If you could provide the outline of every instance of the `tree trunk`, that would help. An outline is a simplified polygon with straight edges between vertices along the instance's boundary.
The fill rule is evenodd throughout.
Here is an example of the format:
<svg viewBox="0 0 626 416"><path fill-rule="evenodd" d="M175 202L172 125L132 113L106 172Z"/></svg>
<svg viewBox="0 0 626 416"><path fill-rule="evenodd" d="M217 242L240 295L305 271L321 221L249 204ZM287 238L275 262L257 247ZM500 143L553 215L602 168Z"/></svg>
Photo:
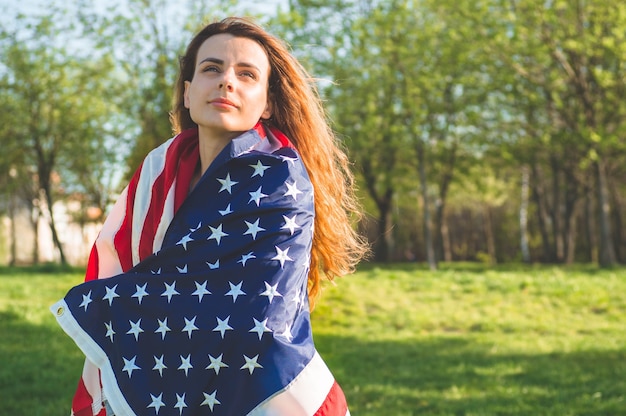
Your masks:
<svg viewBox="0 0 626 416"><path fill-rule="evenodd" d="M542 186L539 180L542 176L535 162L532 166L532 185L531 187L533 200L537 208L537 217L539 229L542 241L543 253L543 260L547 262L554 262L554 255L550 241L549 234L548 225L550 221L545 204L545 199Z"/></svg>
<svg viewBox="0 0 626 416"><path fill-rule="evenodd" d="M31 211L31 227L33 232L34 238L32 253L32 263L35 265L39 264L39 220L41 215L38 207L33 204Z"/></svg>
<svg viewBox="0 0 626 416"><path fill-rule="evenodd" d="M438 261L443 259L446 261L451 261L451 257L449 235L445 235L448 231L445 223L445 211L447 204L447 196L454 173L458 146L456 141L449 150L447 156L440 179L439 188L439 195L435 204L434 233L434 240L435 256Z"/></svg>
<svg viewBox="0 0 626 416"><path fill-rule="evenodd" d="M622 232L623 226L623 222L621 213L623 212L623 206L621 203L619 196L619 192L617 188L617 181L608 179L611 204L613 208L612 213L612 218L614 226L613 228L613 236L616 258L619 263L626 263L626 254L623 250L623 244L624 244Z"/></svg>
<svg viewBox="0 0 626 416"><path fill-rule="evenodd" d="M577 215L578 209L575 208L573 213L569 217L567 224L567 232L565 240L566 250L565 264L573 264L575 260L576 249L577 231Z"/></svg>
<svg viewBox="0 0 626 416"><path fill-rule="evenodd" d="M395 192L394 188L389 183L382 195L376 185L377 181L375 171L371 163L371 159L364 157L361 161L365 183L367 189L369 194L376 205L378 210L378 234L374 244L374 261L387 262L390 260L390 244L392 241L391 228L391 211L392 203Z"/></svg>
<svg viewBox="0 0 626 416"><path fill-rule="evenodd" d="M16 205L15 200L16 198L12 193L9 197L9 203L8 210L10 222L10 241L11 239L10 248L10 253L9 266L15 266L17 259L17 243L16 245L17 238L17 234L15 221L16 209Z"/></svg>
<svg viewBox="0 0 626 416"><path fill-rule="evenodd" d="M556 257L556 261L560 263L564 262L564 246L562 229L563 215L562 216L561 170L557 159L555 155L551 155L550 160L552 171L552 209L550 210L551 220L553 227L552 232L553 230L554 253Z"/></svg>
<svg viewBox="0 0 626 416"><path fill-rule="evenodd" d="M520 244L522 259L524 263L531 263L529 246L528 227L528 216L529 194L529 169L527 165L522 166L521 195L521 201L519 214L520 228Z"/></svg>
<svg viewBox="0 0 626 416"><path fill-rule="evenodd" d="M376 201L379 212L378 225L378 238L374 247L374 255L375 261L382 262L389 262L391 255L391 248L393 245L393 237L391 227L391 206L393 193L390 189L384 195L383 199Z"/></svg>
<svg viewBox="0 0 626 416"><path fill-rule="evenodd" d="M452 249L452 245L450 237L450 232L448 226L448 222L445 216L442 219L441 231L441 235L443 252L443 258L445 262L453 262Z"/></svg>
<svg viewBox="0 0 626 416"><path fill-rule="evenodd" d="M591 189L587 189L585 193L585 231L588 247L588 252L589 260L593 263L598 263L598 246L597 242L595 222L595 218L593 206L593 201L591 193Z"/></svg>
<svg viewBox="0 0 626 416"><path fill-rule="evenodd" d="M489 264L493 265L497 264L497 256L493 226L492 215L490 206L485 203L483 211L483 221L488 255L489 257Z"/></svg>
<svg viewBox="0 0 626 416"><path fill-rule="evenodd" d="M564 262L567 264L571 264L575 261L577 228L577 224L576 220L579 212L579 183L573 179L571 180L567 180L565 184L565 194L563 207L562 236L565 253ZM566 176L570 176L568 173Z"/></svg>
<svg viewBox="0 0 626 416"><path fill-rule="evenodd" d="M608 194L606 174L604 164L600 155L594 164L596 180L596 184L599 232L599 266L606 268L614 266L615 262L615 254L612 236L611 235L611 226L610 222L611 218L610 205Z"/></svg>
<svg viewBox="0 0 626 416"><path fill-rule="evenodd" d="M47 208L49 216L49 224L51 232L54 245L57 247L59 253L60 261L61 265L66 266L67 262L62 245L58 235L55 223L53 212L53 201L49 189L43 188L42 191L44 194L46 201Z"/></svg>
<svg viewBox="0 0 626 416"><path fill-rule="evenodd" d="M422 141L418 141L417 150L419 169L419 176L423 206L423 228L426 247L426 254L427 260L430 270L437 270L438 266L435 254L432 236L428 191L425 164L425 149Z"/></svg>

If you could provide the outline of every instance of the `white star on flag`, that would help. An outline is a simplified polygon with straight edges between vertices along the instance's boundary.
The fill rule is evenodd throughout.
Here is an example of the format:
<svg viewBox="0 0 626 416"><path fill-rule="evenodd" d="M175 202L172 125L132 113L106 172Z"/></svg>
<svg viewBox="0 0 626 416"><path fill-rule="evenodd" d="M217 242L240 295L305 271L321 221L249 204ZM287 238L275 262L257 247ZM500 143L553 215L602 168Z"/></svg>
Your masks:
<svg viewBox="0 0 626 416"><path fill-rule="evenodd" d="M291 332L291 330L289 324L286 324L285 330L281 333L277 335L286 338L290 343L293 339L293 336Z"/></svg>
<svg viewBox="0 0 626 416"><path fill-rule="evenodd" d="M281 159L286 162L290 162L293 165L295 165L295 161L296 161L299 159L295 157L289 157L285 155L280 155Z"/></svg>
<svg viewBox="0 0 626 416"><path fill-rule="evenodd" d="M167 369L167 367L164 363L164 354L159 357L153 356L154 360L155 360L155 364L152 370L159 371L160 376L162 377L162 373L163 369Z"/></svg>
<svg viewBox="0 0 626 416"><path fill-rule="evenodd" d="M273 332L266 325L268 319L267 318L263 321L259 321L254 318L253 319L254 323L254 327L248 331L251 332L256 332L259 338L260 341L264 332Z"/></svg>
<svg viewBox="0 0 626 416"><path fill-rule="evenodd" d="M230 318L230 315L223 320L222 320L218 317L216 318L218 323L218 325L212 330L215 332L220 332L223 340L225 333L225 331L229 330L233 330L233 329L229 324L228 322Z"/></svg>
<svg viewBox="0 0 626 416"><path fill-rule="evenodd" d="M146 282L143 286L136 285L136 292L131 297L137 298L138 299L138 303L141 304L143 297L147 296L149 295L146 290L147 284Z"/></svg>
<svg viewBox="0 0 626 416"><path fill-rule="evenodd" d="M299 289L297 289L295 294L294 295L291 299L291 302L295 303L296 309L297 310L299 310L300 305L301 301L301 290Z"/></svg>
<svg viewBox="0 0 626 416"><path fill-rule="evenodd" d="M242 255L241 259L237 262L242 264L245 268L246 263L248 260L256 258L256 257L251 251L250 253Z"/></svg>
<svg viewBox="0 0 626 416"><path fill-rule="evenodd" d="M224 363L223 362L222 360L223 354L221 354L216 358L212 357L214 356L209 355L209 360L210 358L211 363L210 365L205 368L207 369L213 369L218 376L220 369L221 368L228 367L228 365Z"/></svg>
<svg viewBox="0 0 626 416"><path fill-rule="evenodd" d="M183 328L182 332L187 332L188 334L189 339L191 339L192 333L192 331L200 329L195 325L196 316L194 316L190 321L186 318L184 318L185 323L185 327Z"/></svg>
<svg viewBox="0 0 626 416"><path fill-rule="evenodd" d="M288 229L290 230L290 234L293 235L295 231L296 228L300 228L300 226L295 222L297 215L293 215L292 219L288 217L284 215L283 214L283 218L285 221L285 225L282 226L281 229Z"/></svg>
<svg viewBox="0 0 626 416"><path fill-rule="evenodd" d="M181 268L177 266L176 267L179 273L184 274L188 273L187 272L187 268L188 266L189 265L185 264L186 265Z"/></svg>
<svg viewBox="0 0 626 416"><path fill-rule="evenodd" d="M251 374L252 374L255 368L264 368L259 364L257 362L259 356L258 354L254 357L250 358L245 355L244 354L244 358L246 362L240 369L242 370L244 369L248 369L250 373Z"/></svg>
<svg viewBox="0 0 626 416"><path fill-rule="evenodd" d="M189 369L193 369L193 367L190 361L191 359L191 354L188 354L186 358L181 355L180 354L181 364L178 368L178 370L184 370L185 372L185 376L188 376L188 371Z"/></svg>
<svg viewBox="0 0 626 416"><path fill-rule="evenodd" d="M198 301L201 302L204 295L209 295L212 293L206 289L207 281L204 281L203 284L198 284L200 283L196 282L195 281L196 289L192 294L192 296L198 296Z"/></svg>
<svg viewBox="0 0 626 416"><path fill-rule="evenodd" d="M247 222L249 221L244 221L249 229L242 235L252 235L253 240L256 240L257 233L261 231L265 231L265 229L259 226L260 219L258 217L257 220L253 223Z"/></svg>
<svg viewBox="0 0 626 416"><path fill-rule="evenodd" d="M135 355L132 359L128 360L126 358L122 357L124 362L124 366L122 371L126 371L128 374L129 379L132 375L133 370L137 370L142 369L135 364L136 357Z"/></svg>
<svg viewBox="0 0 626 416"><path fill-rule="evenodd" d="M166 289L161 295L162 296L167 296L168 300L168 303L170 303L172 296L181 294L175 289L176 281L175 281L170 285L164 282Z"/></svg>
<svg viewBox="0 0 626 416"><path fill-rule="evenodd" d="M138 341L138 337L140 333L144 332L144 331L140 326L141 322L141 318L139 318L136 323L129 320L130 327L131 327L129 331L125 334L131 334L135 336L136 341Z"/></svg>
<svg viewBox="0 0 626 416"><path fill-rule="evenodd" d="M264 175L265 170L266 170L270 168L270 166L266 166L262 164L260 160L259 159L255 165L248 165L254 169L254 172L251 177L258 176L256 175L263 177Z"/></svg>
<svg viewBox="0 0 626 416"><path fill-rule="evenodd" d="M167 325L167 317L162 321L158 319L157 319L159 327L158 329L153 332L158 333L160 333L163 341L167 332L171 331L169 327Z"/></svg>
<svg viewBox="0 0 626 416"><path fill-rule="evenodd" d="M311 268L310 267L310 257L309 255L305 255L304 257L303 255L300 265L300 267L307 269Z"/></svg>
<svg viewBox="0 0 626 416"><path fill-rule="evenodd" d="M162 400L162 393L158 395L160 396L155 396L151 394L150 394L152 402L147 406L148 408L152 407L155 408L155 411L157 415L161 407L165 406L164 402Z"/></svg>
<svg viewBox="0 0 626 416"><path fill-rule="evenodd" d="M183 408L184 408L188 407L185 402L185 394L184 392L182 396L180 396L177 394L176 393L177 402L174 408L178 408L180 413L178 414L182 415Z"/></svg>
<svg viewBox="0 0 626 416"><path fill-rule="evenodd" d="M209 394L203 392L205 399L201 404L201 406L206 405L208 405L212 413L215 404L216 405L222 404L216 398L217 389L213 393Z"/></svg>
<svg viewBox="0 0 626 416"><path fill-rule="evenodd" d="M176 244L179 245L183 245L183 247L186 251L187 249L187 243L190 242L195 241L191 238L191 234L189 233L181 238L181 240Z"/></svg>
<svg viewBox="0 0 626 416"><path fill-rule="evenodd" d="M105 326L107 330L107 331L105 336L110 338L110 341L113 342L113 337L116 332L113 330L112 326L112 322L107 323L109 324L105 323Z"/></svg>
<svg viewBox="0 0 626 416"><path fill-rule="evenodd" d="M87 310L88 305L92 302L91 296L92 292L91 289L87 295L82 295L83 299L81 305L80 303L79 307L84 307L85 313Z"/></svg>
<svg viewBox="0 0 626 416"><path fill-rule="evenodd" d="M216 228L209 226L209 229L210 227L212 233L211 234L208 238L207 240L215 239L217 242L218 246L220 245L222 236L223 237L228 236L228 234L224 233L222 230L222 224L221 224Z"/></svg>
<svg viewBox="0 0 626 416"><path fill-rule="evenodd" d="M111 288L107 286L105 286L106 293L104 297L103 296L103 300L108 300L109 302L109 306L111 306L113 299L120 296L116 293L116 290L118 285L117 284Z"/></svg>
<svg viewBox="0 0 626 416"><path fill-rule="evenodd" d="M230 288L229 292L226 293L225 296L232 296L233 298L233 303L235 303L238 296L241 295L246 295L246 293L241 290L242 285L243 281L242 281L238 283L240 284L235 285L231 282L229 282Z"/></svg>
<svg viewBox="0 0 626 416"><path fill-rule="evenodd" d="M219 269L220 265L219 258L217 261L213 263L207 262L206 263L209 267L212 271L213 270Z"/></svg>
<svg viewBox="0 0 626 416"><path fill-rule="evenodd" d="M231 181L230 174L228 173L225 179L217 179L221 184L222 185L219 191L217 192L219 193L225 190L230 194L232 194L232 187L239 182Z"/></svg>
<svg viewBox="0 0 626 416"><path fill-rule="evenodd" d="M258 190L253 192L249 192L250 196L250 200L247 202L249 203L253 201L256 203L257 207L260 205L260 200L263 198L269 196L267 195L262 193L261 190L262 186L259 186Z"/></svg>
<svg viewBox="0 0 626 416"><path fill-rule="evenodd" d="M259 295L263 296L267 296L269 299L269 303L271 304L273 300L274 297L282 297L282 293L281 295L277 290L278 282L276 285L272 286L267 283L269 282L264 282L266 287L266 290Z"/></svg>
<svg viewBox="0 0 626 416"><path fill-rule="evenodd" d="M303 193L303 192L298 189L295 181L294 180L293 184L288 184L290 183L285 182L286 187L287 185L288 190L284 195L285 197L290 196L292 196L294 200L297 200L297 195Z"/></svg>
<svg viewBox="0 0 626 416"><path fill-rule="evenodd" d="M271 259L272 260L277 260L281 263L281 268L284 268L284 265L285 261L294 261L288 256L288 252L290 248L290 247L286 248L285 250L281 250L278 246L275 246L277 253L278 254Z"/></svg>
<svg viewBox="0 0 626 416"><path fill-rule="evenodd" d="M233 213L233 210L231 208L231 204L229 203L225 210L218 210L221 216L225 216L231 213Z"/></svg>

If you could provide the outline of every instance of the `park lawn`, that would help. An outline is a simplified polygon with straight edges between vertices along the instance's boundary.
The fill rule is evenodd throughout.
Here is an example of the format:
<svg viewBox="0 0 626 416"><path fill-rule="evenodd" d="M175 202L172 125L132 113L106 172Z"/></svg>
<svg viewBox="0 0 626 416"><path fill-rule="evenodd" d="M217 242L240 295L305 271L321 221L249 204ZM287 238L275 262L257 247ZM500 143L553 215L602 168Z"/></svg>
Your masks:
<svg viewBox="0 0 626 416"><path fill-rule="evenodd" d="M313 314L313 330L317 347L346 393L353 416L468 415L626 415L626 269L600 270L594 267L560 267L509 265L492 268L476 264L446 264L437 272L429 271L421 265L399 264L385 266L365 265L356 274L338 280L336 286L328 285ZM66 415L83 361L82 354L56 324L47 307L83 278L79 272L51 273L0 268L0 415Z"/></svg>

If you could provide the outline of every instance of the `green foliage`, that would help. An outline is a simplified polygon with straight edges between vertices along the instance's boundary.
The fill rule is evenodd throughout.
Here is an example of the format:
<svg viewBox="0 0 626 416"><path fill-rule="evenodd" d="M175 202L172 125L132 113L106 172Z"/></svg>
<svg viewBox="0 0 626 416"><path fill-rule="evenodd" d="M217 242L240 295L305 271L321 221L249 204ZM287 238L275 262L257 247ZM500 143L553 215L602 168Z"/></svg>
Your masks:
<svg viewBox="0 0 626 416"><path fill-rule="evenodd" d="M604 415L623 414L624 396L624 322L622 317L626 309L626 302L620 294L626 287L623 270L603 271L590 267L557 268L508 265L492 268L477 264L443 264L440 271L433 273L417 265L406 264L380 267L371 265L327 288L313 315L314 332L318 348L346 392L354 415L528 415Z"/></svg>
<svg viewBox="0 0 626 416"><path fill-rule="evenodd" d="M478 264L442 264L440 271L432 272L417 264L399 264L384 267L370 265L328 287L312 316L316 346L346 393L353 414L369 416L388 415L623 415L626 386L625 328L623 317L626 312L624 269L602 270L595 267L549 267L506 265L491 268ZM56 324L48 308L72 286L82 281L81 273L45 273L15 269L2 269L0 276L0 382L3 399L0 403L0 414L21 415L66 415L84 361L80 352Z"/></svg>
<svg viewBox="0 0 626 416"><path fill-rule="evenodd" d="M470 184L475 192L464 192L464 205L482 206L482 202L492 200L495 190L480 175L487 168L516 178L525 166L531 166L532 210L538 215L530 217L530 233L540 232L546 258L553 261L572 261L562 248L565 240L586 246L587 241L577 240L574 223L601 230L595 238L606 253L613 238L608 231L614 227L623 248L623 187L613 184L610 202L604 183L618 183L624 172L626 102L621 98L626 91L624 29L626 22L625 6L618 0L585 3L493 0L488 2L458 1L458 0L395 0L389 2L290 1L291 10L279 19L298 54L319 76L328 77L330 82L319 83L336 129L345 140L361 181L366 206L381 225L389 220L389 211L396 211L412 203L415 194L410 191L421 187L423 199L432 198L434 215L431 226L437 235L446 221L461 220L452 214L447 203L448 192ZM396 257L408 247L423 247L429 244L415 232L413 242L405 242L405 227L414 227L413 217L393 215L393 223L379 229L374 242L397 239ZM593 199L592 205L611 208L617 214L610 220L608 208L591 225L578 208L586 197ZM518 181L508 181L499 194L519 194ZM458 247L468 234L482 231L468 228L463 234L453 235L451 244ZM426 217L425 204L416 205L414 214ZM424 168L425 178L418 184L418 169ZM507 218L513 216L516 206L510 205ZM517 232L506 227L509 234Z"/></svg>
<svg viewBox="0 0 626 416"><path fill-rule="evenodd" d="M480 208L506 210L494 226L506 238L516 235L519 187L520 170L530 169L529 239L537 243L531 257L557 262L597 260L596 252L609 253L613 240L618 261L626 259L625 220L626 132L626 6L619 0L581 2L551 1L392 0L388 1L292 0L280 3L279 14L271 16L251 1L211 3L189 0L173 5L163 0L116 0L95 9L89 1L81 0L71 5L57 5L30 16L20 16L0 30L0 138L4 147L0 159L0 193L35 203L39 192L32 179L45 180L53 170L62 180L50 188L54 198L81 192L87 203L104 209L121 171L131 174L148 151L172 136L168 118L178 55L201 23L231 14L255 14L270 30L286 40L317 81L335 130L348 149L371 222L363 226L374 241L388 246L386 258L402 258L407 250L420 259L427 244L423 219L429 213L438 253L448 236L448 253L466 253L460 259L476 259L476 253L485 252L480 224L468 221L463 210L472 210L470 217L480 216ZM498 257L517 258L519 249L511 242ZM123 158L129 168L118 169ZM480 243L468 250L471 239Z"/></svg>

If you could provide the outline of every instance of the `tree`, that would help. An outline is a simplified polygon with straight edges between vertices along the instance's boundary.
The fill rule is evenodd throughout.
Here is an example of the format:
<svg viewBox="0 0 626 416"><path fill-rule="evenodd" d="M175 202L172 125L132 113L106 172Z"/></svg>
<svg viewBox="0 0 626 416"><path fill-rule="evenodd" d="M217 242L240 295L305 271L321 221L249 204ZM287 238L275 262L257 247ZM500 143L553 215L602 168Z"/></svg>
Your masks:
<svg viewBox="0 0 626 416"><path fill-rule="evenodd" d="M175 78L178 72L178 59L182 54L184 47L204 20L215 16L226 15L234 6L235 2L208 6L206 2L198 0L191 0L174 5L166 0L130 0L126 2L127 8L121 8L119 2L110 3L104 12L95 10L85 1L80 13L83 24L96 34L92 39L99 49L115 57L115 67L125 79L126 88L121 95L122 99L119 104L126 116L124 122L131 143L131 148L126 160L127 168L124 178L128 179L138 167L148 152L161 144L173 135L169 117L172 105L172 100Z"/></svg>
<svg viewBox="0 0 626 416"><path fill-rule="evenodd" d="M622 46L626 36L622 29L626 21L625 5L619 1L587 2L580 1L532 2L514 2L499 2L500 17L508 24L509 30L493 44L493 51L530 86L539 90L545 98L545 113L550 123L557 128L547 132L550 139L549 151L560 149L552 160L554 180L564 177L571 179L580 176L580 167L588 168L592 174L597 212L596 222L599 235L599 261L602 266L611 266L615 261L615 247L611 232L611 203L608 190L614 155L623 154L626 111L622 97L626 87L623 64L626 52ZM567 251L562 238L563 230L568 227L567 218L574 215L577 205L571 201L584 193L571 188L568 192L573 199L565 202L553 198L556 209L565 206L566 221L556 224L557 256ZM555 218L563 218L561 210Z"/></svg>
<svg viewBox="0 0 626 416"><path fill-rule="evenodd" d="M75 35L75 28L56 25L50 15L32 19L21 16L23 24L19 33L2 32L2 53L4 66L1 75L1 87L14 111L2 117L9 127L3 130L3 142L10 146L20 156L18 173L24 170L32 173L29 179L34 179L36 192L32 192L29 198L41 195L44 203L40 205L49 223L54 244L58 251L61 263L65 264L66 260L62 242L57 229L53 208L56 201L64 196L70 184L65 179L69 178L71 172L86 182L85 171L75 169L90 160L92 167L101 163L107 163L104 141L111 133L111 128L107 123L114 112L107 97L116 93L115 83L105 76L112 67L109 56L74 56L69 54L67 45L72 42L62 37Z"/></svg>

